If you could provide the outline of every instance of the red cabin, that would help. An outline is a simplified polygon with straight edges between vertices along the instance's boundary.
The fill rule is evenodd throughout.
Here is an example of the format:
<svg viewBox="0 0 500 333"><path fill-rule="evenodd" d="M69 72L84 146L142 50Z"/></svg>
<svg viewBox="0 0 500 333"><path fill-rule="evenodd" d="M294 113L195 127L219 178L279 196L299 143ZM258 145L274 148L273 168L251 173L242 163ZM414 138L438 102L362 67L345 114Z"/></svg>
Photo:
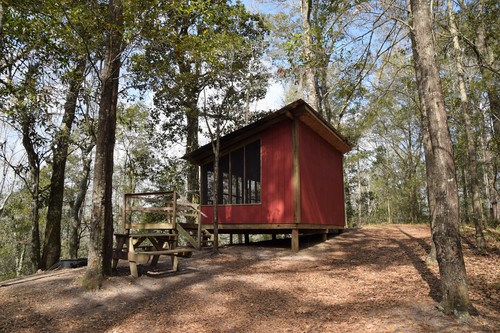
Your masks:
<svg viewBox="0 0 500 333"><path fill-rule="evenodd" d="M351 147L343 136L306 103L301 99L259 120L221 138L219 170L219 233L240 234L292 234L292 251L299 251L299 233L321 233L326 235L329 231L343 229L345 225L345 218L343 172L343 154L350 151ZM211 231L213 222L214 156L211 143L187 154L184 158L201 167L201 209L207 217L202 218L203 227Z"/></svg>

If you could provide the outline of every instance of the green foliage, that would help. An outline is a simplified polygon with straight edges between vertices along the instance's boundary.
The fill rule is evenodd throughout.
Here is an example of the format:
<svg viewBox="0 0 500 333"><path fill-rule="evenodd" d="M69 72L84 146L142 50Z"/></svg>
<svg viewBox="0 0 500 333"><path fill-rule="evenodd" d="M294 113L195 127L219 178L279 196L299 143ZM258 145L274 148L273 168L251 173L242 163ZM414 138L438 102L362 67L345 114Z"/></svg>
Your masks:
<svg viewBox="0 0 500 333"><path fill-rule="evenodd" d="M0 242L3 246L0 246L0 281L18 276L24 274L29 273L28 264L29 258L28 254L30 241L30 196L28 191L24 190L19 190L12 194L0 218L0 224L3 226L0 229Z"/></svg>
<svg viewBox="0 0 500 333"><path fill-rule="evenodd" d="M262 70L259 59L263 51L263 37L266 32L263 23L258 16L249 13L241 3L232 4L226 1L212 1L182 2L158 1L154 10L147 14L148 28L143 31L143 52L137 52L132 58L132 68L137 86L155 91L154 100L155 108L151 110L152 119L159 127L158 141L166 141L180 142L186 137L186 131L183 127L187 116L196 116L201 92L205 90L211 91L219 89L224 86L227 73L232 73L233 77L238 74L239 78L232 84L241 85L243 81L253 82L253 89L248 90L251 101L265 92L265 83L262 79Z"/></svg>

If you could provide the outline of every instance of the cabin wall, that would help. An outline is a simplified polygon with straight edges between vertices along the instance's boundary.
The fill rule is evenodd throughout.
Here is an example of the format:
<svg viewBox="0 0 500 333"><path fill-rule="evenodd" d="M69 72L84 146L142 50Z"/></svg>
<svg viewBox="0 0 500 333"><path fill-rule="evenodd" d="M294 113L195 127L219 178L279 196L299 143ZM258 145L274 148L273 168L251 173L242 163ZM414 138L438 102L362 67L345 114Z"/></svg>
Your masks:
<svg viewBox="0 0 500 333"><path fill-rule="evenodd" d="M292 181L292 140L291 136L292 128L292 121L285 120L273 126L261 134L261 204L231 205L219 205L219 224L284 224L293 223L293 204ZM213 223L213 206L202 206L202 211L208 216L202 219L202 223Z"/></svg>
<svg viewBox="0 0 500 333"><path fill-rule="evenodd" d="M307 126L299 121L299 152L300 174L301 202L301 224L311 224L344 226L345 219L343 173L342 154L320 137Z"/></svg>

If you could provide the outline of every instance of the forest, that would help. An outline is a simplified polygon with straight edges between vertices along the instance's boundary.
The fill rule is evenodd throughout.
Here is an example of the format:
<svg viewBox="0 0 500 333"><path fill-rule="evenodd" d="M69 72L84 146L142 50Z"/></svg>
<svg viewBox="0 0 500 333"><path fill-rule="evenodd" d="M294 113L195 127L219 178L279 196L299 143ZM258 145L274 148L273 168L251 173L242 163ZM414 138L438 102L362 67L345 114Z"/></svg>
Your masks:
<svg viewBox="0 0 500 333"><path fill-rule="evenodd" d="M484 254L488 249L484 234L500 227L500 43L500 4L495 0L397 1L264 0L246 1L204 0L196 1L132 0L0 0L0 281L49 269L62 258L89 257L89 266L98 269L93 274L110 275L106 245L120 221L122 194L134 192L175 190L195 201L199 187L198 170L181 158L184 154L301 97L346 137L354 148L344 159L347 225L418 223L432 224L442 283L457 284L449 302L450 309L467 312L466 281L447 281L446 276L464 274L459 234L460 226L469 225L475 229L475 247Z"/></svg>

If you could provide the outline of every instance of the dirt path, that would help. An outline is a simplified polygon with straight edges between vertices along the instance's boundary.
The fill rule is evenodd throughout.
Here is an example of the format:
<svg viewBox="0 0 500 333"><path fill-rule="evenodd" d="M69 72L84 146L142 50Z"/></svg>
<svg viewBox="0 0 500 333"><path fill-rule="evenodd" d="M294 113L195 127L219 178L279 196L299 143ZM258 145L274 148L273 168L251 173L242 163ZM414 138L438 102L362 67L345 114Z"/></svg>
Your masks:
<svg viewBox="0 0 500 333"><path fill-rule="evenodd" d="M43 274L4 284L0 289L0 332L256 332L494 332L500 329L500 273L498 248L486 256L477 256L469 245L465 244L466 261L469 278L471 299L478 312L466 326L437 311L436 302L440 296L437 267L428 267L423 261L430 239L428 228L420 225L393 225L352 230L318 244L303 242L307 247L295 255L286 247L246 246L233 246L224 248L221 255L213 257L206 252L198 252L193 258L182 260L180 273L164 273L143 269L141 278L132 279L125 263L119 267L118 275L108 279L100 292L84 292L78 285L85 268Z"/></svg>

